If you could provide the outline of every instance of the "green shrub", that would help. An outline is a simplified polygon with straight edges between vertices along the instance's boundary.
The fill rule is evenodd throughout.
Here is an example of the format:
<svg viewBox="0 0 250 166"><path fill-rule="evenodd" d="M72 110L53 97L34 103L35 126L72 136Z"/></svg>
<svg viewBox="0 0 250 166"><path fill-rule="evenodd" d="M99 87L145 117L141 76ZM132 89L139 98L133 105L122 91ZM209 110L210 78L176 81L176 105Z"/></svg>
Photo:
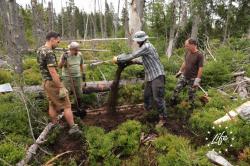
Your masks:
<svg viewBox="0 0 250 166"><path fill-rule="evenodd" d="M241 50L249 47L250 45L250 40L246 38L230 38L229 41L230 47L233 49L237 50Z"/></svg>
<svg viewBox="0 0 250 166"><path fill-rule="evenodd" d="M103 129L96 127L88 127L86 131L86 137L88 144L88 154L89 162L91 165L95 165L99 162L103 162L101 161L104 160L108 157L112 155L112 153L113 143L111 138L105 134Z"/></svg>
<svg viewBox="0 0 250 166"><path fill-rule="evenodd" d="M9 83L10 83L12 79L11 72L10 72L6 70L0 69L0 84Z"/></svg>
<svg viewBox="0 0 250 166"><path fill-rule="evenodd" d="M15 144L3 141L4 142L0 142L0 158L6 161L11 164L15 164L23 158L25 154L25 147L18 146ZM0 159L0 165L4 165L5 164L1 162L1 161Z"/></svg>
<svg viewBox="0 0 250 166"><path fill-rule="evenodd" d="M157 152L157 162L159 166L176 166L183 165L187 166L198 165L198 166L205 165L210 165L203 153L194 152L189 144L190 144L188 140L182 137L174 136L175 135L166 134L168 135L161 136L156 139L153 143L154 146Z"/></svg>
<svg viewBox="0 0 250 166"><path fill-rule="evenodd" d="M24 62L23 66L24 70L31 69L33 69L37 71L39 70L37 62L37 60L33 58L28 57L30 58L26 58L24 61Z"/></svg>
<svg viewBox="0 0 250 166"><path fill-rule="evenodd" d="M114 143L114 148L118 151L120 155L125 155L125 156L134 154L134 153L138 151L139 147L140 138L142 127L140 123L136 121L130 120L127 121L119 126L118 127L116 130L110 132L109 134L112 139L112 140Z"/></svg>
<svg viewBox="0 0 250 166"><path fill-rule="evenodd" d="M213 87L217 87L225 83L228 83L231 79L231 75L230 77L231 71L230 73L229 67L218 61L213 61L206 64L205 65L202 78L202 85L204 82L204 85L208 87L208 86Z"/></svg>
<svg viewBox="0 0 250 166"><path fill-rule="evenodd" d="M0 126L0 131L8 133L24 134L28 134L29 130L28 129L28 123L25 110L24 109L22 104L17 101L19 100L14 100L14 104L13 102L7 103L1 103L0 108L0 117L1 121Z"/></svg>
<svg viewBox="0 0 250 166"><path fill-rule="evenodd" d="M42 79L40 73L37 72L31 69L27 69L29 70L26 70L23 72L25 84L28 85L40 85L42 81Z"/></svg>
<svg viewBox="0 0 250 166"><path fill-rule="evenodd" d="M90 164L93 165L97 165L103 163L105 164L103 165L110 165L112 162L112 165L119 165L120 161L119 157L122 156L127 155L131 155L138 151L139 146L139 142L141 130L141 124L138 122L130 120L120 125L117 129L112 131L109 133L105 134L104 130L100 128L96 127L88 127L86 130L86 139L88 143L88 159Z"/></svg>
<svg viewBox="0 0 250 166"><path fill-rule="evenodd" d="M138 85L130 85L122 86L124 87L120 88L119 93L119 103L123 105L127 103L130 104L138 103L142 103L143 101L143 89L141 84L136 84Z"/></svg>

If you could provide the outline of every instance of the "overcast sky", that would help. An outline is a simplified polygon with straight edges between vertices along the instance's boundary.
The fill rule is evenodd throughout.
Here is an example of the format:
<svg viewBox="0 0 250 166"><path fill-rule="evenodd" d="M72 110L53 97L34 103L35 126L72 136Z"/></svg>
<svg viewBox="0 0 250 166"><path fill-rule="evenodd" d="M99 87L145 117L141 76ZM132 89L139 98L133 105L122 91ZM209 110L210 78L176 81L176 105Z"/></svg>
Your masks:
<svg viewBox="0 0 250 166"><path fill-rule="evenodd" d="M75 5L80 9L82 9L87 12L93 12L94 10L94 0L73 0L75 1ZM61 10L62 5L64 8L66 5L67 0L53 0L54 7L56 11L56 13L59 13ZM27 5L30 5L30 1L32 0L16 0L16 2L20 5L24 7ZM108 4L113 3L115 10L116 13L118 9L118 0L107 0ZM124 5L124 0L120 0L120 13L122 9L122 8ZM104 6L105 0L100 0L101 6L104 11ZM53 1L51 0L43 0L45 3L46 5L49 1ZM38 2L42 2L42 0L38 0ZM97 11L98 9L98 4L97 5ZM98 0L96 1L98 2Z"/></svg>

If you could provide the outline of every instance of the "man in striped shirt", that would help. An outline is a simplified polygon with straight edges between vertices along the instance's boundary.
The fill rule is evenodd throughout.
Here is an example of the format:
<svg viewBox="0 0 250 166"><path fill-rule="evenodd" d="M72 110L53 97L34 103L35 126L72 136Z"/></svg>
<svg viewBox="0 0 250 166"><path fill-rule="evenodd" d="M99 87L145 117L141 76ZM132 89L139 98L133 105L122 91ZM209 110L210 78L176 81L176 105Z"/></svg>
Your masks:
<svg viewBox="0 0 250 166"><path fill-rule="evenodd" d="M120 64L125 63L132 60L133 59L141 57L142 59L142 63L144 67L145 75L144 101L144 106L146 110L151 110L153 106L153 100L156 104L157 110L159 113L161 126L164 122L165 124L166 116L166 109L164 95L165 95L164 91L165 81L165 74L163 65L161 63L157 52L153 45L148 41L148 37L144 31L139 31L135 33L133 40L139 45L139 49L131 54L125 55L127 54L122 54L118 56L113 58L113 62L116 63Z"/></svg>

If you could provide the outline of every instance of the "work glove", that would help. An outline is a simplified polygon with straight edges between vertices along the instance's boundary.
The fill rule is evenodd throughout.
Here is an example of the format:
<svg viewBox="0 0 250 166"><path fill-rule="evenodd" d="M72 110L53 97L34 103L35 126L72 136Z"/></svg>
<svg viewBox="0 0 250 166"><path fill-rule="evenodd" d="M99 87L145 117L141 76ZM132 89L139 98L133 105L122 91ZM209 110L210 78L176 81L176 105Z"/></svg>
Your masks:
<svg viewBox="0 0 250 166"><path fill-rule="evenodd" d="M85 82L86 80L86 74L84 73L82 73L82 81Z"/></svg>
<svg viewBox="0 0 250 166"><path fill-rule="evenodd" d="M180 71L177 73L176 73L175 77L177 78L181 76L182 74L182 72Z"/></svg>
<svg viewBox="0 0 250 166"><path fill-rule="evenodd" d="M194 82L193 87L198 87L200 85L201 79L199 78L195 78Z"/></svg>
<svg viewBox="0 0 250 166"><path fill-rule="evenodd" d="M117 64L118 63L117 58L117 56L114 56L112 60L113 65L114 64Z"/></svg>
<svg viewBox="0 0 250 166"><path fill-rule="evenodd" d="M59 97L60 99L64 99L68 94L68 90L64 87L61 87L59 90Z"/></svg>

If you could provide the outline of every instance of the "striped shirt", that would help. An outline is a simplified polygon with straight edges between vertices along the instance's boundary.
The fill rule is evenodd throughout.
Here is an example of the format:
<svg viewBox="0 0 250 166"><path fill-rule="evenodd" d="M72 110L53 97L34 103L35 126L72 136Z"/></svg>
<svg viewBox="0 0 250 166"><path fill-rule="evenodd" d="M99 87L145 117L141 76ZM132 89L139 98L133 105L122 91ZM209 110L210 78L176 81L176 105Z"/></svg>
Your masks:
<svg viewBox="0 0 250 166"><path fill-rule="evenodd" d="M160 61L159 56L156 50L153 45L149 42L145 42L139 49L131 54L126 55L124 54L120 55L117 57L117 61L120 63L124 63L136 58L141 57L144 68L145 74L145 81L151 81L161 75L165 75L164 68Z"/></svg>

